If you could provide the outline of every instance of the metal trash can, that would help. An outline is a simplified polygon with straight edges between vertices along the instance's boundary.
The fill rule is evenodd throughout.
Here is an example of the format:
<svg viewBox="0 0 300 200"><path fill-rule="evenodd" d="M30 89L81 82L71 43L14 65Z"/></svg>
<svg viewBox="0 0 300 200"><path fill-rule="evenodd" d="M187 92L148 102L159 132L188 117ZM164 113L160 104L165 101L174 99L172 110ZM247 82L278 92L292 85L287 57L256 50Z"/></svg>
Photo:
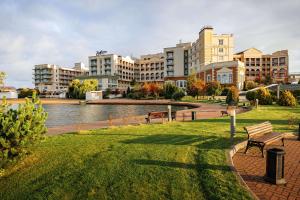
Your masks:
<svg viewBox="0 0 300 200"><path fill-rule="evenodd" d="M282 149L277 148L273 148L268 150L267 151L266 170L265 180L271 183L276 184L285 184L286 182L284 178L284 163L285 151Z"/></svg>
<svg viewBox="0 0 300 200"><path fill-rule="evenodd" d="M196 120L196 111L192 111L192 121Z"/></svg>

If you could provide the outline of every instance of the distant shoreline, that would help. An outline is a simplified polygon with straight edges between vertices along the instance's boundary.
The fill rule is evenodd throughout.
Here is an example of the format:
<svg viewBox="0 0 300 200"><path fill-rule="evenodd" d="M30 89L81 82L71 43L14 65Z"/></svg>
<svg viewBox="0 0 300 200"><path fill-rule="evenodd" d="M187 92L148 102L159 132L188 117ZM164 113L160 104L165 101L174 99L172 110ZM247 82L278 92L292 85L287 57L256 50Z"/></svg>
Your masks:
<svg viewBox="0 0 300 200"><path fill-rule="evenodd" d="M42 98L40 99L43 105L44 104L79 104L79 100L77 99L63 99L47 98ZM25 102L25 98L22 98L18 99L8 99L7 102L11 104L25 103L23 102Z"/></svg>

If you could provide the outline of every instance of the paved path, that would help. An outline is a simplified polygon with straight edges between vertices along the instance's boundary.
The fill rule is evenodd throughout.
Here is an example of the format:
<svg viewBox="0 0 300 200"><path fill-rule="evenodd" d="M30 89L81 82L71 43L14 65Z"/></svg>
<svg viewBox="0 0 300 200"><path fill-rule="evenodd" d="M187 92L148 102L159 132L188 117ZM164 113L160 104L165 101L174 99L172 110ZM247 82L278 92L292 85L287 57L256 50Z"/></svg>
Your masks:
<svg viewBox="0 0 300 200"><path fill-rule="evenodd" d="M221 110L226 110L225 106L214 104L194 103L190 103L174 102L167 100L140 100L118 99L114 99L112 100L105 100L89 102L91 104L122 104L125 106L129 104L141 104L143 105L148 104L157 105L155 104L164 105L170 105L168 104L178 105L193 106L193 109L177 111L176 117L176 121L191 121L191 111L197 111L197 119L204 119L220 117L221 115ZM54 127L48 128L48 135L56 135L69 132L76 132L82 130L91 130L95 129L104 128L111 126L133 125L144 124L146 115L140 116L135 116L118 119L114 119L110 120L93 122L91 123L87 123L68 125ZM158 120L154 120L154 123L159 123L166 122L166 120L156 119ZM242 111L243 110L239 110L238 113Z"/></svg>
<svg viewBox="0 0 300 200"><path fill-rule="evenodd" d="M276 200L293 199L300 200L300 141L296 141L296 137L286 139L285 144L285 149L286 153L285 158L285 179L288 183L285 185L275 185L265 182L263 178L265 174L266 158L262 158L260 151L256 148L252 148L248 150L247 154L244 154L244 149L237 152L233 158L233 160L235 167L251 190L255 193L258 198L264 200ZM274 146L268 146L267 149L275 146L281 145L281 142L277 142L271 145Z"/></svg>

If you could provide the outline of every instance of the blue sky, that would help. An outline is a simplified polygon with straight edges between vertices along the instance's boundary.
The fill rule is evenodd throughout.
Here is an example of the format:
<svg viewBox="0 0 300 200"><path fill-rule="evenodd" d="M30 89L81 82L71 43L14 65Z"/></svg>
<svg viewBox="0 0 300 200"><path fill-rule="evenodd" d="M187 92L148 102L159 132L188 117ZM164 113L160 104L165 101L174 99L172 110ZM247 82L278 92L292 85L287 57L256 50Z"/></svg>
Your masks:
<svg viewBox="0 0 300 200"><path fill-rule="evenodd" d="M247 1L233 0L151 0L130 1L120 0L12 0L0 0L0 71L6 71L8 75L6 85L21 87L33 87L32 80L32 69L35 64L50 63L72 67L75 62L83 61L86 65L88 56L94 55L96 50L106 50L112 53L137 56L144 54L161 52L164 47L173 46L180 40L184 42L195 40L201 27L205 25L212 25L217 33L233 33L235 37L235 52L252 47L256 47L266 53L271 53L277 50L288 49L290 57L290 71L300 71L300 0L251 0Z"/></svg>

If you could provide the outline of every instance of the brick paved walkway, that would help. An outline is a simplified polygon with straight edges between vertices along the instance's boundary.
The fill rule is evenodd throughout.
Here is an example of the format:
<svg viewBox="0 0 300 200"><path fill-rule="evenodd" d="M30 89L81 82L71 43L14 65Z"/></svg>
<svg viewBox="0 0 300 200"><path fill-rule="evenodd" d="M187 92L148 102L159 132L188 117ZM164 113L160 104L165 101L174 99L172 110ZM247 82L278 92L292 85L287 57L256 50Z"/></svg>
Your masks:
<svg viewBox="0 0 300 200"><path fill-rule="evenodd" d="M300 200L300 141L297 141L296 138L287 138L285 144L286 144L284 148L286 152L285 161L285 179L288 183L285 185L273 185L268 183L264 181L263 177L265 173L266 158L262 158L260 151L256 148L251 148L245 155L243 149L236 153L233 160L235 167L251 190L255 193L258 198L264 200L270 199L274 200L279 199L293 199ZM281 145L281 142L277 142L267 147L267 149L272 147Z"/></svg>

